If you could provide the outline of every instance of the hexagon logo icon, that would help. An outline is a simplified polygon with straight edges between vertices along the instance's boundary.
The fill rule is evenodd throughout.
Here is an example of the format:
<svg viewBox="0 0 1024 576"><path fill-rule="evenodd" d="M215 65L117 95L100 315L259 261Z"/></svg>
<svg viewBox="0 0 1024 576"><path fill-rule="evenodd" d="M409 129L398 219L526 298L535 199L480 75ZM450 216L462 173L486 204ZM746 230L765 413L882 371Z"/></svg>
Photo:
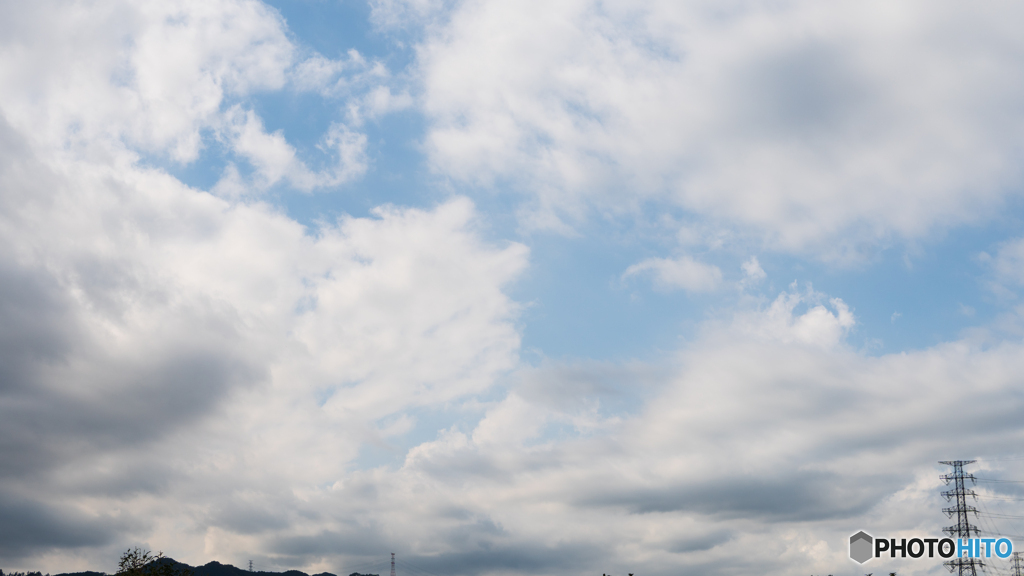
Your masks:
<svg viewBox="0 0 1024 576"><path fill-rule="evenodd" d="M850 543L849 548L850 558L858 563L862 564L869 560L873 557L873 537L863 531L860 531L850 537Z"/></svg>

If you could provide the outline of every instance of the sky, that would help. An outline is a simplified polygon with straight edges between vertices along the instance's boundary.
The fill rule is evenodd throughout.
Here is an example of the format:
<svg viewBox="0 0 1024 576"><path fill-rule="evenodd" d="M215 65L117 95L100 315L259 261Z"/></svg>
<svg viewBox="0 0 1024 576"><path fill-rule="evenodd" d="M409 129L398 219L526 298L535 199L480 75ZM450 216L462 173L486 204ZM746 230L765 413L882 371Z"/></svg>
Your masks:
<svg viewBox="0 0 1024 576"><path fill-rule="evenodd" d="M886 537L936 536L947 525L943 460L974 460L976 523L986 534L1009 534L1024 543L1024 149L1024 5L1015 2L736 0L135 0L0 0L0 569L115 572L122 551L136 545L197 566L212 561L269 571L389 573L392 551L401 576L864 574L946 574L938 560L877 559L862 567L848 559L848 537L859 530ZM991 560L987 573L1008 574L1005 562Z"/></svg>

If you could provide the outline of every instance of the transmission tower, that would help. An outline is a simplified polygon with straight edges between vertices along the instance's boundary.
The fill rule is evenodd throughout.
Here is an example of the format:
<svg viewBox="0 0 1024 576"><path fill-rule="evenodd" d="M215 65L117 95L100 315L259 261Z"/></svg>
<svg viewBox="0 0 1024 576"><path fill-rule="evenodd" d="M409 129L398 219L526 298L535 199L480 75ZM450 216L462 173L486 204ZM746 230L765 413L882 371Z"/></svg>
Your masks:
<svg viewBox="0 0 1024 576"><path fill-rule="evenodd" d="M391 552L391 576L396 576L395 565L395 553Z"/></svg>
<svg viewBox="0 0 1024 576"><path fill-rule="evenodd" d="M249 560L249 572L252 572L253 570L253 564L252 560Z"/></svg>
<svg viewBox="0 0 1024 576"><path fill-rule="evenodd" d="M1021 556L1021 552L1013 552L1013 572L1014 576L1022 576Z"/></svg>
<svg viewBox="0 0 1024 576"><path fill-rule="evenodd" d="M956 460L954 461L941 461L940 464L948 465L953 467L953 473L939 476L948 485L953 481L953 489L941 493L951 503L955 497L956 503L955 507L944 508L943 512L951 519L956 515L957 524L943 528L943 532L952 537L968 539L979 534L978 528L968 522L968 512L977 515L977 508L967 505L966 497L970 496L976 499L976 492L965 488L965 480L969 480L973 483L977 481L973 475L964 473L963 466L967 464L972 464L976 460ZM943 563L953 573L958 573L958 576L977 576L977 569L985 565L977 558L957 558Z"/></svg>

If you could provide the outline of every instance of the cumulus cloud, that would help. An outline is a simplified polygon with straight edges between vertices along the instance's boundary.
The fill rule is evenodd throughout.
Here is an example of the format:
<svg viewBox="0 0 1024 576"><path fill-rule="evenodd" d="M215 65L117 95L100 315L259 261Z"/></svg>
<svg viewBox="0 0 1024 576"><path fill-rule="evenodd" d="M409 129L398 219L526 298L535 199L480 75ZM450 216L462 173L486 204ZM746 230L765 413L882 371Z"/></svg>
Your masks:
<svg viewBox="0 0 1024 576"><path fill-rule="evenodd" d="M591 547L576 555L576 570L671 574L685 571L721 574L756 571L763 574L840 573L849 562L843 542L856 527L886 526L889 531L937 532L945 521L937 460L984 450L1004 454L1022 431L1013 419L1022 406L1016 390L1022 355L1019 342L985 350L960 341L918 352L870 358L843 346L826 347L800 340L804 324L815 324L830 338L836 331L821 320L822 311L793 312L793 294L783 294L772 308L740 315L728 323L710 325L700 340L683 349L671 373L622 372L624 381L647 382L641 410L625 417L603 414L593 404L613 400L623 389L611 391L593 371L587 387L588 371L549 366L559 377L533 373L550 387L565 383L555 404L543 395L514 393L490 409L472 431L451 430L411 451L385 498L400 498L409 507L420 488L431 494L429 515L455 506L460 512L435 524L440 533L431 549L443 548L484 519L499 531L478 530L462 547L486 549L498 556L529 546L554 551L567 547ZM596 417L597 426L558 428L583 413ZM853 322L838 302L833 301L832 326ZM444 554L434 559L448 570L458 570L455 558ZM901 572L925 574L933 566L900 566ZM520 568L511 560L502 567L512 572ZM752 332L751 323L766 327ZM944 415L957 413L956 423Z"/></svg>
<svg viewBox="0 0 1024 576"><path fill-rule="evenodd" d="M918 238L938 228L987 218L1021 183L1018 153L1022 114L1019 104L1024 85L1017 60L1022 44L1009 22L1017 8L967 9L956 3L912 2L895 9L885 2L848 2L825 9L811 2L741 2L724 9L715 2L463 2L445 12L444 26L434 25L420 49L425 110L431 121L426 143L436 171L475 184L511 183L530 197L535 209L573 223L593 209L621 213L648 201L676 207L771 247L842 259L897 238Z"/></svg>
<svg viewBox="0 0 1024 576"><path fill-rule="evenodd" d="M67 143L93 147L104 141L115 143L125 141L144 150L164 152L181 161L194 161L202 147L201 129L215 119L224 98L257 90L281 88L294 56L294 48L287 38L279 15L260 2L245 0L221 0L201 3L181 1L151 4L112 0L92 6L65 6L55 2L40 2L4 7L4 34L0 46L0 103L11 125L45 143L63 148Z"/></svg>
<svg viewBox="0 0 1024 576"><path fill-rule="evenodd" d="M856 323L856 319L845 303L840 298L832 298L827 301L831 306L831 311L822 302L825 297L809 288L805 293L798 293L793 285L794 292L782 292L766 310L753 314L742 314L737 321L737 325L753 336L790 343L798 343L828 348L835 346L843 342L847 333ZM803 306L808 309L803 314L794 314L798 306Z"/></svg>
<svg viewBox="0 0 1024 576"><path fill-rule="evenodd" d="M313 171L299 158L293 146L288 143L281 130L268 135L260 118L252 111L235 106L226 112L222 130L223 138L229 142L234 152L248 161L256 169L251 183L244 183L236 168L232 164L224 173L224 182L217 185L218 189L231 191L233 196L242 191L260 191L286 179L295 189L306 191L342 184L363 174L367 171L366 135L350 130L347 126L338 123L332 124L319 146L323 151L334 157L334 166L322 171Z"/></svg>
<svg viewBox="0 0 1024 576"><path fill-rule="evenodd" d="M343 571L395 551L423 572L456 574L579 573L839 573L848 563L842 543L854 528L936 531L943 521L935 460L986 452L989 471L1020 442L1022 343L957 341L899 354L868 356L846 343L859 320L842 298L792 286L770 301L707 321L675 350L646 362L546 361L529 368L519 359L521 307L508 293L529 265L526 245L495 239L472 201L456 194L422 208L382 204L360 217L341 215L307 228L252 193L280 183L302 191L348 182L370 168L363 122L412 105L414 92L391 83L384 64L353 51L336 61L295 47L278 13L256 1L140 3L110 0L83 6L41 2L3 5L0 21L0 557L7 569L112 569L118 553L137 543L193 563L253 559L263 568ZM651 199L689 210L701 238L760 237L766 246L825 254L982 216L1012 188L1019 67L996 46L1016 47L1012 17L936 4L852 4L824 9L805 2L718 4L567 1L553 4L379 0L372 7L381 26L428 22L418 54L429 126L424 143L435 168L455 181L531 189L537 222L584 217L592 206L616 215ZM319 141L328 166L313 165L245 99L278 88L313 93L341 110ZM646 277L660 290L711 291L723 282L720 268L683 256L642 260L626 269L621 278ZM139 159L151 153L190 163L204 154L205 138L220 138L232 155L212 191L192 187ZM1017 286L1018 241L1009 241L989 260L1004 286ZM756 256L741 264L745 283L767 277Z"/></svg>
<svg viewBox="0 0 1024 576"><path fill-rule="evenodd" d="M396 82L388 68L380 61L367 59L355 49L350 49L344 58L329 59L319 54L314 54L296 65L290 72L294 87L300 90L313 91L328 99L344 99L348 123L359 127L367 120L373 120L392 112L406 109L412 106L413 100L407 88Z"/></svg>
<svg viewBox="0 0 1024 576"><path fill-rule="evenodd" d="M146 5L128 1L110 0L89 9L56 9L54 3L40 2L4 10L10 31L0 43L0 104L9 123L37 145L96 160L118 158L127 163L143 154L187 164L196 161L214 134L231 152L216 191L224 197L240 197L260 192L280 182L302 191L334 187L356 180L368 170L367 137L356 129L365 121L409 106L409 94L387 86L390 74L382 63L365 59L355 49L336 61L314 53L303 58L289 39L279 13L256 0L221 0L201 4L185 1ZM311 169L281 129L268 134L262 119L245 100L252 93L286 88L313 92L339 103L348 121L329 123L316 149L324 155L326 168Z"/></svg>
<svg viewBox="0 0 1024 576"><path fill-rule="evenodd" d="M428 211L383 207L370 218L345 218L312 232L263 204L234 204L188 187L162 172L135 167L113 167L81 160L37 159L29 140L5 124L0 125L0 182L4 183L0 272L4 378L0 396L3 459L0 492L9 521L35 514L4 557L89 546L88 559L146 537L174 544L164 550L201 562L204 538L232 541L230 537L293 524L295 491L337 481L364 442L375 443L402 430L386 418L411 408L443 404L490 388L498 375L514 366L519 337L513 323L519 309L502 290L525 267L527 252L523 245L489 246L474 233L475 207L466 199L455 199ZM182 521L195 527L198 541L169 535ZM178 514L155 514L169 501L187 502Z"/></svg>

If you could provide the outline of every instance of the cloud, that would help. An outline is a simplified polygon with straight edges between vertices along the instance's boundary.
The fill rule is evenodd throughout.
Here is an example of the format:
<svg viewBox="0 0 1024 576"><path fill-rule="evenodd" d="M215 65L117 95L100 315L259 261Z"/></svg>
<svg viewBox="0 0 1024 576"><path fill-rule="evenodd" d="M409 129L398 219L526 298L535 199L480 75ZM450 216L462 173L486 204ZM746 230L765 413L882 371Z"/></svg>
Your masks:
<svg viewBox="0 0 1024 576"><path fill-rule="evenodd" d="M336 97L348 95L361 84L378 80L386 79L389 75L387 68L381 62L369 61L355 49L350 49L343 58L329 59L320 54L315 53L297 64L291 71L293 84L299 89L319 92L323 97Z"/></svg>
<svg viewBox="0 0 1024 576"><path fill-rule="evenodd" d="M382 447L416 427L415 410L437 410L488 390L517 362L519 307L504 291L527 265L528 249L517 243L490 244L482 239L473 202L456 196L424 210L384 205L365 218L344 217L307 229L273 207L245 196L280 182L301 190L343 184L367 170L366 136L339 122L329 125L319 145L333 161L325 170L312 170L280 132L270 132L244 99L258 89L322 90L324 98L354 99L369 118L405 106L403 94L364 88L357 77L349 93L341 93L346 75L382 76L379 62L335 70L307 85L280 15L259 2L226 0L212 3L173 2L156 8L128 2L104 1L80 10L43 2L6 9L0 46L0 287L0 359L0 515L16 535L5 539L0 558L106 570L121 548L138 543L196 563L241 548L273 550L258 539L295 537L297 530L320 530L327 524L315 495L343 479L364 446ZM162 154L184 163L198 159L212 130L253 170L229 160L215 196L192 187L139 159ZM268 555L267 568L294 561L308 567L314 558Z"/></svg>
<svg viewBox="0 0 1024 576"><path fill-rule="evenodd" d="M453 3L448 0L372 0L369 2L371 9L371 21L378 27L384 30L407 29L421 27L426 19L433 20L439 18L445 8L450 8Z"/></svg>
<svg viewBox="0 0 1024 576"><path fill-rule="evenodd" d="M1005 457L1020 441L1022 344L963 340L898 354L866 355L846 342L859 320L846 300L795 286L755 306L720 312L672 350L642 362L553 361L525 367L519 357L522 305L509 294L530 263L526 245L492 238L487 216L460 194L417 208L382 203L361 217L343 215L307 228L252 193L280 183L302 191L348 182L371 167L361 123L421 101L431 126L424 142L434 167L455 185L492 184L530 194L525 212L548 222L627 214L649 201L684 212L694 238L762 240L764 247L832 256L981 217L1013 190L1018 67L996 45L1016 46L1012 17L936 4L848 4L824 10L807 3L723 5L570 1L553 4L374 2L375 19L399 27L427 21L418 50L424 93L391 81L384 64L356 52L334 61L294 46L279 14L255 1L222 0L148 5L108 0L80 7L41 2L5 6L0 39L0 560L29 570L109 570L124 547L142 545L193 563L252 559L265 568L343 571L398 551L414 573L636 573L640 574L837 573L847 565L843 541L856 526L936 532L944 522L936 460L986 452L979 468L1018 478L1022 470ZM340 110L319 142L328 166L316 165L259 115L249 98L262 89L313 93ZM718 267L684 256L646 259L627 268L622 278L644 275L662 290L714 291L723 281ZM232 150L221 181L212 192L191 187L141 158L160 154L184 163L204 158L204 145L217 136ZM1001 283L1015 287L1016 241L1009 241L989 261ZM742 263L745 283L766 277L756 257Z"/></svg>
<svg viewBox="0 0 1024 576"><path fill-rule="evenodd" d="M696 261L691 256L683 256L676 259L656 258L650 258L629 267L623 274L623 279L633 276L644 274L651 274L656 288L663 291L681 289L692 292L707 292L716 289L721 281L721 272L718 267Z"/></svg>
<svg viewBox="0 0 1024 576"><path fill-rule="evenodd" d="M59 9L49 1L14 7L4 13L13 28L0 44L0 102L8 122L36 145L91 160L135 162L140 156L160 163L167 159L180 165L196 162L210 142L219 139L230 152L215 190L225 198L247 198L281 182L302 191L334 187L356 180L368 170L367 139L357 128L366 120L408 107L411 96L388 85L390 73L380 61L368 61L355 51L336 61L315 53L305 54L289 40L283 20L277 12L257 0L218 0L200 5L184 0L151 6L123 0L105 0L89 10ZM249 98L258 92L284 89L317 92L320 96L340 103L348 122L330 122L316 147L325 158L302 159L281 129L269 134ZM320 169L309 168L308 160L319 160Z"/></svg>
<svg viewBox="0 0 1024 576"><path fill-rule="evenodd" d="M368 60L354 48L346 53L347 58L329 59L319 54L314 54L297 64L291 71L292 83L296 89L316 92L326 99L344 100L348 124L359 127L367 120L377 119L389 113L410 108L413 104L413 99L404 83L395 80L385 64L377 60Z"/></svg>
<svg viewBox="0 0 1024 576"><path fill-rule="evenodd" d="M614 400L614 392L573 382L565 367L547 367L560 377L538 375L554 386L568 379L555 405L542 396L514 393L491 407L471 432L448 431L410 451L404 467L379 488L383 499L399 498L396 509L414 505L403 493L430 494L426 501L417 495L423 521L440 517L439 508L459 505L463 514L431 523L439 533L432 550L455 541L456 525L467 529L482 517L502 528L500 534L477 532L477 545L501 552L520 542L570 542L595 546L574 565L581 571L605 570L665 574L694 570L720 575L757 569L764 574L835 573L849 562L843 544L853 527L884 526L887 531L937 532L945 521L937 460L1004 446L1023 432L1015 420L1021 401L1016 391L1021 354L1019 342L983 350L963 341L916 352L870 358L841 345L822 348L793 337L799 326L818 314L793 312L792 295L782 294L774 307L738 315L731 323L709 324L700 339L682 348L673 372L662 375L638 412L625 416L600 415L596 426L551 435L551 429L582 407ZM834 324L845 314L835 302ZM575 407L565 397L578 389ZM751 323L770 328L751 332ZM956 422L942 415L956 413Z"/></svg>
<svg viewBox="0 0 1024 576"><path fill-rule="evenodd" d="M1024 284L1024 237L1001 242L996 248L994 256L983 252L980 256L980 261L990 268L994 276L991 287L1001 294L1008 294Z"/></svg>
<svg viewBox="0 0 1024 576"><path fill-rule="evenodd" d="M425 143L436 171L469 184L508 186L523 193L532 211L550 215L532 220L578 222L591 213L629 214L645 203L686 212L769 248L844 260L901 238L920 238L935 230L988 219L1022 182L1017 152L1022 119L1019 103L1024 84L1016 58L1022 43L1007 24L1015 9L967 10L955 3L914 2L898 7L878 2L847 2L828 10L809 2L741 2L726 9L709 2L578 2L464 2L445 12L444 25L431 24L418 54L424 82L423 107L431 122Z"/></svg>
<svg viewBox="0 0 1024 576"><path fill-rule="evenodd" d="M803 295L797 292L782 292L766 310L750 315L741 315L736 321L738 326L748 333L757 337L789 343L798 343L829 348L836 346L843 342L846 334L856 323L856 319L845 303L840 298L830 298L828 302L834 311L830 311L825 305L819 303L825 297L809 288ZM805 304L808 308L806 312L798 315L794 313L797 307Z"/></svg>
<svg viewBox="0 0 1024 576"><path fill-rule="evenodd" d="M741 266L745 276L745 281L755 283L766 278L766 274L755 255L751 257L749 260L745 261Z"/></svg>
<svg viewBox="0 0 1024 576"><path fill-rule="evenodd" d="M296 525L295 492L337 481L365 443L380 443L396 430L387 419L415 407L434 407L485 391L515 363L520 338L514 324L519 308L503 290L527 265L527 249L519 243L493 247L477 236L475 207L460 197L425 211L385 205L368 218L346 217L309 231L266 205L231 203L186 186L161 171L132 166L112 167L82 160L38 158L29 140L0 122L0 181L4 186L0 224L1 342L4 378L0 393L0 494L15 494L26 510L42 510L19 534L19 550L42 552L86 545L88 558L116 558L116 549L147 536L181 559L206 560L190 537L169 537L183 521L205 535L234 534L243 539ZM165 513L168 501L181 503L180 512Z"/></svg>
<svg viewBox="0 0 1024 576"><path fill-rule="evenodd" d="M6 26L0 50L0 104L13 127L48 145L63 147L66 143L94 148L105 141L116 146L120 141L148 152L165 153L183 163L194 160L202 148L201 130L215 119L224 99L257 90L281 88L294 55L294 47L287 39L280 16L260 2L243 0L218 0L200 5L183 0L154 4L109 0L90 7L62 7L56 2L37 2L4 8Z"/></svg>
<svg viewBox="0 0 1024 576"><path fill-rule="evenodd" d="M308 192L318 188L336 186L354 179L365 173L368 166L366 151L366 135L352 131L342 124L332 124L319 146L322 150L335 157L335 165L320 172L312 171L297 157L296 150L286 140L281 130L268 135L260 118L251 110L243 111L238 105L226 111L222 137L229 142L235 153L249 162L255 169L252 185L247 185L232 164L225 172L223 182L216 185L216 189L227 191L229 197L246 192L263 190L286 179L296 189Z"/></svg>
<svg viewBox="0 0 1024 576"><path fill-rule="evenodd" d="M56 546L68 548L103 545L111 541L115 532L110 518L91 518L71 509L64 509L38 502L26 501L0 493L0 516L4 521L0 526L0 557L7 559L19 559L38 553L41 548Z"/></svg>

